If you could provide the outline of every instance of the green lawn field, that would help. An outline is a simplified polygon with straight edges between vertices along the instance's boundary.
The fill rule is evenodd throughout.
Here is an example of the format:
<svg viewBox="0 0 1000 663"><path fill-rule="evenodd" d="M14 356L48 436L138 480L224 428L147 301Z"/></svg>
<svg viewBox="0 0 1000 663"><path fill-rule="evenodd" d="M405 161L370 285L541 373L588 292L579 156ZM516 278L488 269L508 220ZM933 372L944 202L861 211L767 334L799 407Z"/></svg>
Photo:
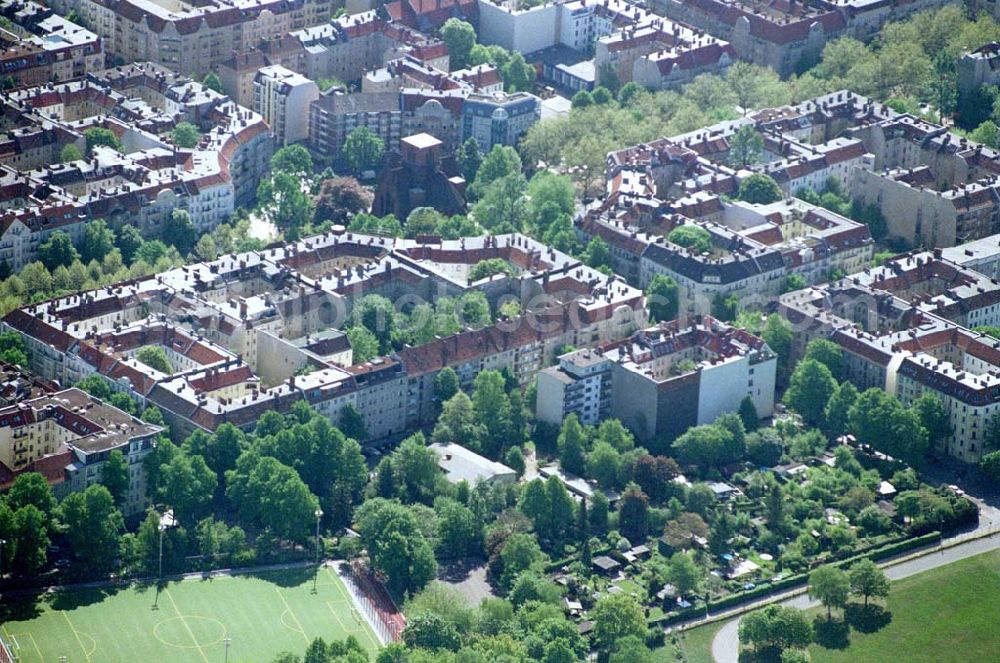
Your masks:
<svg viewBox="0 0 1000 663"><path fill-rule="evenodd" d="M847 647L840 649L828 649L814 644L810 649L813 663L855 663L893 661L905 661L909 663L974 662L997 661L1000 653L1000 551L994 551L931 570L893 583L887 606L892 618L887 625L873 633L861 633L853 629L849 632Z"/></svg>
<svg viewBox="0 0 1000 663"><path fill-rule="evenodd" d="M317 594L312 593L315 569L291 570L229 577L169 582L160 593L155 610L156 587L69 591L17 603L4 602L0 631L23 663L203 663L224 662L226 637L231 639L229 662L266 663L282 650L302 654L310 640L318 636L330 641L353 635L372 653L378 649L376 638L351 601L342 581L331 568L322 568L317 579Z"/></svg>
<svg viewBox="0 0 1000 663"><path fill-rule="evenodd" d="M701 626L688 630L679 633L679 648L683 654L683 662L688 663L714 663L711 651L711 644L716 634L727 621L723 621Z"/></svg>

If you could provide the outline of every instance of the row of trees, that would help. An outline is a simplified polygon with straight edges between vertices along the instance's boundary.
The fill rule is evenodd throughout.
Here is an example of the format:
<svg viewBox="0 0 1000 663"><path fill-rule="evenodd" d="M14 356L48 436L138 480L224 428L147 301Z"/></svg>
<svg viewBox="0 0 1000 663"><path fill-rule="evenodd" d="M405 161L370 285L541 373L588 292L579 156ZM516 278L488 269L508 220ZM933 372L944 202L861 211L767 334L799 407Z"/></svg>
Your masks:
<svg viewBox="0 0 1000 663"><path fill-rule="evenodd" d="M824 625L816 621L815 629L802 611L793 608L772 604L760 610L752 612L742 618L739 627L740 644L752 646L755 661L779 660L783 663L793 663L810 660L805 650L819 634ZM851 566L848 572L830 565L819 567L811 573L809 580L809 595L828 609L828 622L832 622L832 607L845 608L851 593L864 598L864 608L868 610L870 597L886 598L889 592L889 582L884 573L870 559L862 559Z"/></svg>
<svg viewBox="0 0 1000 663"><path fill-rule="evenodd" d="M861 393L848 381L838 382L842 373L841 349L831 342L819 339L808 344L805 356L796 367L784 397L785 403L801 415L806 424L823 428L830 436L849 432L877 449L917 467L923 463L931 444L945 439L951 432L949 417L940 399L931 394L924 394L909 407L903 406L896 397L880 389L872 388Z"/></svg>
<svg viewBox="0 0 1000 663"><path fill-rule="evenodd" d="M535 71L520 52L511 53L500 46L478 44L475 28L469 23L456 18L450 18L445 22L440 31L442 39L448 48L451 70L457 70L487 64L497 67L504 82L506 92L529 91L535 79Z"/></svg>
<svg viewBox="0 0 1000 663"><path fill-rule="evenodd" d="M453 335L467 328L479 329L492 323L494 317L516 315L520 309L516 300L500 305L494 315L484 294L480 291L471 290L458 297L439 297L433 304L423 303L414 306L408 313L395 308L390 300L380 295L366 295L355 306L346 332L351 342L354 363L361 363L379 354L384 354L400 349L406 345L418 345L428 343L438 337Z"/></svg>

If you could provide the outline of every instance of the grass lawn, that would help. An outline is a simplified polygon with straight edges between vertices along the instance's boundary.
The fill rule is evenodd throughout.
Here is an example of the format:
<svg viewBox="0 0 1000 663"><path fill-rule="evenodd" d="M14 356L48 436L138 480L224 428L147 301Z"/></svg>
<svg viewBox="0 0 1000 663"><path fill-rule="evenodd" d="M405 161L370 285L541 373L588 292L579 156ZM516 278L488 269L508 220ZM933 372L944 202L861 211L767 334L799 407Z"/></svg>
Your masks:
<svg viewBox="0 0 1000 663"><path fill-rule="evenodd" d="M1000 653L1000 551L993 551L910 577L893 583L887 606L892 618L888 625L873 633L861 633L851 628L847 647L842 649L829 649L814 645L810 648L813 663L857 663L869 661L906 661L910 663L954 661L997 661Z"/></svg>
<svg viewBox="0 0 1000 663"><path fill-rule="evenodd" d="M681 661L688 663L714 663L711 651L711 643L719 629L728 622L722 621L698 627L677 633L678 641L677 647L682 655ZM678 660L675 658L665 658L662 660ZM668 648L671 646L668 638Z"/></svg>
<svg viewBox="0 0 1000 663"><path fill-rule="evenodd" d="M231 638L229 662L266 662L285 649L301 655L312 638L341 639L353 634L371 653L379 648L373 633L354 607L342 581L331 568L323 568L318 577L318 593L312 594L314 569L278 571L259 574L170 582L160 593L155 610L156 587L69 591L15 603L6 601L2 611L2 634L23 663L58 663L64 655L66 663L206 663L223 660L225 652L224 638Z"/></svg>

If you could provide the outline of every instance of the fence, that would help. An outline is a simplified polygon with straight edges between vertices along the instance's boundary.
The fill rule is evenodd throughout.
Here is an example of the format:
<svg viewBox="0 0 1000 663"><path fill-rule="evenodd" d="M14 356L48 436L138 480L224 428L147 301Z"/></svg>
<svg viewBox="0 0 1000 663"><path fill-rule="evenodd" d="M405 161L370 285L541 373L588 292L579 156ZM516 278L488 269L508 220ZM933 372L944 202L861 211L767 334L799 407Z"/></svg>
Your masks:
<svg viewBox="0 0 1000 663"><path fill-rule="evenodd" d="M0 639L0 663L16 663L18 659L15 657L7 643Z"/></svg>
<svg viewBox="0 0 1000 663"><path fill-rule="evenodd" d="M383 643L388 643L400 640L407 621L382 584L365 565L355 559L348 568L349 572L344 574L345 581L351 585L353 592L357 597L359 606Z"/></svg>

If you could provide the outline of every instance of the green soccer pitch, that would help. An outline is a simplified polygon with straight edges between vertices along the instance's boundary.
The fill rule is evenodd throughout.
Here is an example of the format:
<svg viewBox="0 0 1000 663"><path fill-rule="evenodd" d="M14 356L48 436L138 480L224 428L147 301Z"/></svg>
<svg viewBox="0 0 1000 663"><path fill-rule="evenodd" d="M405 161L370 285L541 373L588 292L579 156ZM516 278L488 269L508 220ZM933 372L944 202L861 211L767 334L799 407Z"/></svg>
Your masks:
<svg viewBox="0 0 1000 663"><path fill-rule="evenodd" d="M0 633L22 663L206 663L225 661L225 639L230 638L229 663L266 663L282 650L301 655L311 639L340 640L352 634L372 655L379 647L376 637L353 603L343 583L333 569L323 567L317 578L315 569L301 569L170 582L157 594L156 587L63 591L16 603L4 600ZM314 577L317 583L317 594L312 594Z"/></svg>

